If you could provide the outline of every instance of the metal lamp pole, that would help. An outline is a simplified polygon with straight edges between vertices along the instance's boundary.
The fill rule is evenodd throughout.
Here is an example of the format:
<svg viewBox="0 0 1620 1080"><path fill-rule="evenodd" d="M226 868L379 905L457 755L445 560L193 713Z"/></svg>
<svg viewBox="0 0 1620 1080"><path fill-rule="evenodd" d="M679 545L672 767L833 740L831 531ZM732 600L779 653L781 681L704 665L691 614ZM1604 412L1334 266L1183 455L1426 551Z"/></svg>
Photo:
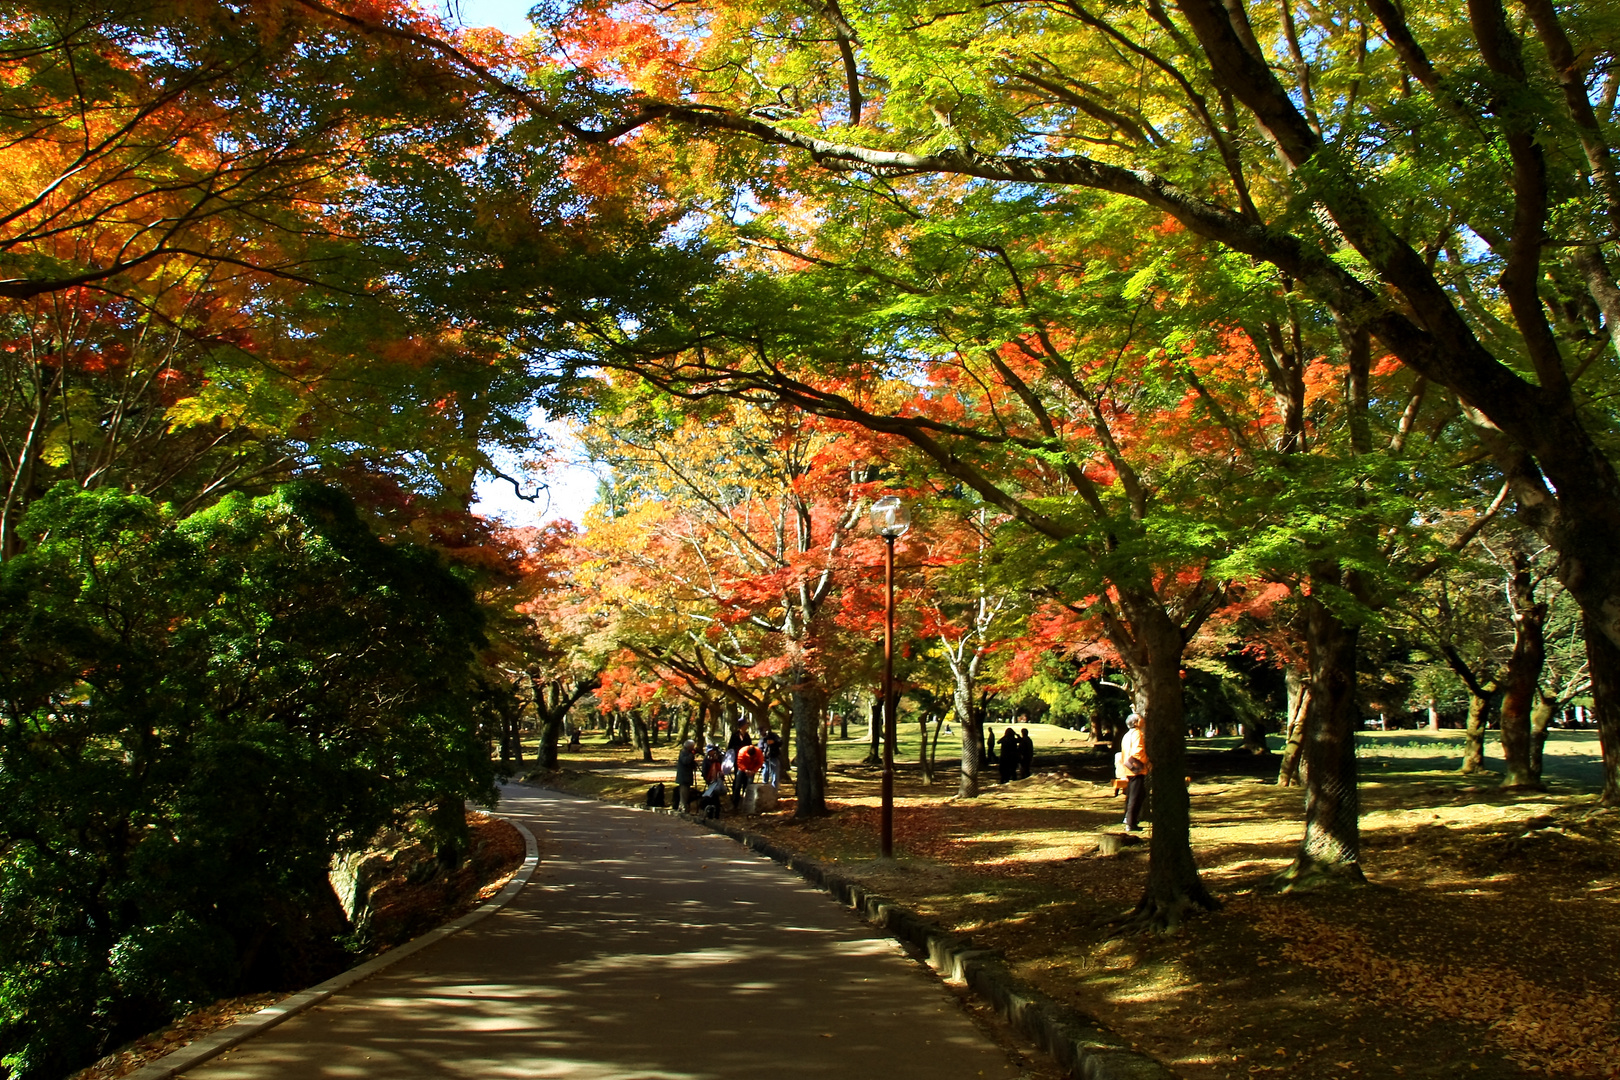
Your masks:
<svg viewBox="0 0 1620 1080"><path fill-rule="evenodd" d="M893 808L894 774L893 757L896 738L896 722L893 686L894 575L894 542L908 530L910 522L907 507L895 496L887 496L874 502L871 513L873 527L882 537L886 546L885 575L885 623L882 689L883 701L883 744L880 825L880 856L886 859L893 857Z"/></svg>
<svg viewBox="0 0 1620 1080"><path fill-rule="evenodd" d="M894 559L895 536L885 534L886 556L886 594L883 676L882 684L884 724L881 793L880 857L887 859L893 856L893 796L894 780L893 755L896 732L895 704L893 695Z"/></svg>

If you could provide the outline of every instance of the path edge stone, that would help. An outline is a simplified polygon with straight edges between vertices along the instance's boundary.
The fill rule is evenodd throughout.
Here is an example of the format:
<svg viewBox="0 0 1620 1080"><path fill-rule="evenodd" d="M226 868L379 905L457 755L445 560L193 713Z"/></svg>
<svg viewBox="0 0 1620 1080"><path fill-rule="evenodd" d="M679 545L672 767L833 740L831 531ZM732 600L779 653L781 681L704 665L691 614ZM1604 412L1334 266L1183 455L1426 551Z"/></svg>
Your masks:
<svg viewBox="0 0 1620 1080"><path fill-rule="evenodd" d="M518 820L492 814L514 826L525 840L525 860L500 892L471 911L332 978L246 1016L209 1035L177 1049L126 1075L123 1080L169 1080L321 1003L337 993L482 920L507 906L528 882L539 864L538 842L532 832Z"/></svg>
<svg viewBox="0 0 1620 1080"><path fill-rule="evenodd" d="M962 984L996 1010L1000 1016L1047 1053L1077 1080L1175 1080L1176 1074L1162 1062L1138 1050L1090 1018L1027 985L1013 975L1000 953L975 946L968 937L948 931L892 899L872 892L814 860L793 853L758 834L720 822L686 817L788 867L897 939L918 949L936 974L947 981Z"/></svg>

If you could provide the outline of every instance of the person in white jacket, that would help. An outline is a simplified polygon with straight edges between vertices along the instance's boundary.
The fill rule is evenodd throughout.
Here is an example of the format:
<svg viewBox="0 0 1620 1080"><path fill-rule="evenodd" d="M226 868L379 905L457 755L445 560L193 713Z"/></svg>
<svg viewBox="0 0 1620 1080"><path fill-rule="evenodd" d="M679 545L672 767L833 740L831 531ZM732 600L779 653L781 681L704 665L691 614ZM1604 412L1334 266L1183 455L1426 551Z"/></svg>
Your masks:
<svg viewBox="0 0 1620 1080"><path fill-rule="evenodd" d="M1128 831L1140 831L1139 821L1146 793L1146 780L1151 767L1145 748L1140 717L1133 712L1127 719L1127 731L1122 741L1120 755L1127 780L1126 788L1124 825Z"/></svg>

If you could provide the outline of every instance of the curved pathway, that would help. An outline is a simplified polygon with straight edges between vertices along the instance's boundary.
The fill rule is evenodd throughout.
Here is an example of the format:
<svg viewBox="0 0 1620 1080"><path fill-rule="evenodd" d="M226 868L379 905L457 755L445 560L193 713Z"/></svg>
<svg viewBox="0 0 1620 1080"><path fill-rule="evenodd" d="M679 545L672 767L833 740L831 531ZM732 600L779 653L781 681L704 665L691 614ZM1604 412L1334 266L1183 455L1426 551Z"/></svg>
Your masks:
<svg viewBox="0 0 1620 1080"><path fill-rule="evenodd" d="M198 1080L264 1080L309 1077L606 1080L699 1080L764 1077L959 1080L1018 1077L1006 1054L981 1035L947 990L891 941L784 868L684 819L527 788L507 787L500 812L525 823L539 839L542 864L509 906L185 1074Z"/></svg>

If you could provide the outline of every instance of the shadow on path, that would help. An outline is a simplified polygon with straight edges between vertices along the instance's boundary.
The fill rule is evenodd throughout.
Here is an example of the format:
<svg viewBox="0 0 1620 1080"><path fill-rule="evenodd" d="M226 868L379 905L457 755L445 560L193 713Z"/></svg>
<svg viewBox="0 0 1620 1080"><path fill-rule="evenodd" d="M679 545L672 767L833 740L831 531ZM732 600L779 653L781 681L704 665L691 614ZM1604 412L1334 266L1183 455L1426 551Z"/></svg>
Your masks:
<svg viewBox="0 0 1620 1080"><path fill-rule="evenodd" d="M775 1076L950 1080L1018 1076L1002 1051L982 1037L949 993L890 941L784 869L682 819L514 786L506 789L501 812L526 823L539 838L542 864L532 880L507 908L185 1075L205 1080L312 1077L579 1078L583 1080L648 1080Z"/></svg>

